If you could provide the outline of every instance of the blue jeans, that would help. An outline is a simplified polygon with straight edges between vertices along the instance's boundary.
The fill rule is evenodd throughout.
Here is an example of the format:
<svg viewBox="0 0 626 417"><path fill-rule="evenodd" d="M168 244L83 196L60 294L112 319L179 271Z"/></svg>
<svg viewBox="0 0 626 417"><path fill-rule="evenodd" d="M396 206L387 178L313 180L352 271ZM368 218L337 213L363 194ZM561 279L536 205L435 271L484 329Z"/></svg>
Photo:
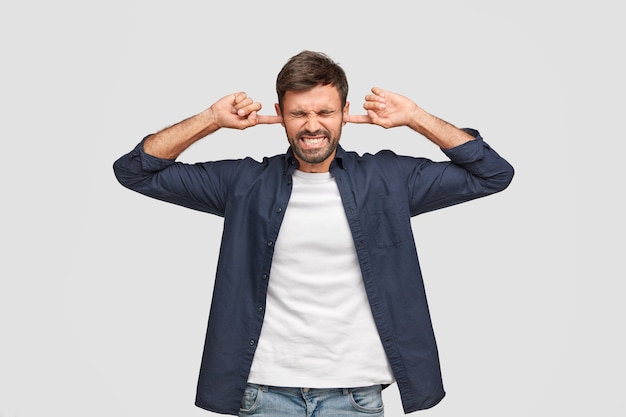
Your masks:
<svg viewBox="0 0 626 417"><path fill-rule="evenodd" d="M384 417L384 411L381 393L382 389L380 385L366 387L337 389L293 388L267 386L252 384L247 385L239 414L240 417L355 417L359 416Z"/></svg>

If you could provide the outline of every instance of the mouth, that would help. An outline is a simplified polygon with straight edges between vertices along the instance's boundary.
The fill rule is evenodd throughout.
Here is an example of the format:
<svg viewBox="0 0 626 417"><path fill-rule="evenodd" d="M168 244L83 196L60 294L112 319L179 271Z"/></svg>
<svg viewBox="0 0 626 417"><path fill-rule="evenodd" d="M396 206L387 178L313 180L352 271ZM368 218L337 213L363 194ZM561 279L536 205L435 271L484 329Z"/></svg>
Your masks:
<svg viewBox="0 0 626 417"><path fill-rule="evenodd" d="M306 146L311 147L315 147L321 144L325 139L325 137L317 137L313 138L305 137L301 137L300 139Z"/></svg>
<svg viewBox="0 0 626 417"><path fill-rule="evenodd" d="M322 131L316 134L303 134L299 135L299 140L301 145L303 149L315 149L320 148L325 146L328 141L328 137Z"/></svg>

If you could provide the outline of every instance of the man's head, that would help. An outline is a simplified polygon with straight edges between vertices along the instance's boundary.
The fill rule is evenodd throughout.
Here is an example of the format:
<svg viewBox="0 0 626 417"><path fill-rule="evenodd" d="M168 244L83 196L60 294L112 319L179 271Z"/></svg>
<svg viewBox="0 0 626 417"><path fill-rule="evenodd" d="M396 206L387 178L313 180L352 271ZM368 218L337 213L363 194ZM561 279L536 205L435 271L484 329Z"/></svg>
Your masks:
<svg viewBox="0 0 626 417"><path fill-rule="evenodd" d="M289 59L278 74L276 82L276 88L278 99L278 104L282 112L284 96L287 91L302 91L310 89L318 85L328 85L336 87L339 93L342 107L346 105L348 93L348 84L345 72L336 62L323 53L305 50Z"/></svg>
<svg viewBox="0 0 626 417"><path fill-rule="evenodd" d="M344 114L348 112L349 105L347 101L348 85L345 73L341 67L324 54L310 51L303 51L289 60L278 74L276 85L278 100L275 111L282 117L289 142L300 165L299 170L314 172L327 172L334 157L341 134Z"/></svg>

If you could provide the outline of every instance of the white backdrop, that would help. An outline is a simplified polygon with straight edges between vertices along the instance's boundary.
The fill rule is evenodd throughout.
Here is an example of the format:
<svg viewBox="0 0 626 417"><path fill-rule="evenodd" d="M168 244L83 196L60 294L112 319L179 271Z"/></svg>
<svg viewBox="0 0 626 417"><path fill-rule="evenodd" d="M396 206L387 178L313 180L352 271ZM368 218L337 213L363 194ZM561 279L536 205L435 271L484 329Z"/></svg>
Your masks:
<svg viewBox="0 0 626 417"><path fill-rule="evenodd" d="M410 97L425 109L457 125L478 128L489 143L517 168L511 187L497 195L415 218L413 223L440 351L447 396L439 405L417 416L626 416L624 340L623 193L621 162L625 87L624 41L626 33L615 1L578 2L554 1L320 1L309 3L281 1L130 1L85 2L62 0L0 5L2 177L0 292L0 417L211 416L193 405L221 231L221 219L152 200L124 189L115 179L110 165L145 135L202 110L226 94L242 90L263 103L265 112L273 113L275 75L288 58L304 49L324 51L343 65L349 77L352 112L360 112L363 97L374 84ZM285 151L288 143L279 125L239 131L221 131L190 148L180 159L189 161L269 155ZM361 152L389 149L443 160L443 154L426 140L403 129L349 125L344 128L343 147ZM402 416L396 385L385 391L386 416Z"/></svg>

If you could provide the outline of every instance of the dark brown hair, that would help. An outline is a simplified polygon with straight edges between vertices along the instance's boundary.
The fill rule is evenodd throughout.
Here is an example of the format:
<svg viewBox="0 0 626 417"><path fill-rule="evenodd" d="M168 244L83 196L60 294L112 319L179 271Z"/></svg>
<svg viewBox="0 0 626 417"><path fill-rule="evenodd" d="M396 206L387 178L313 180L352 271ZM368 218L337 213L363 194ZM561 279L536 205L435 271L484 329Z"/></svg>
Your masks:
<svg viewBox="0 0 626 417"><path fill-rule="evenodd" d="M348 84L345 72L340 66L324 53L305 50L290 58L278 74L276 82L276 88L279 106L282 112L283 106L283 97L287 91L304 91L312 88L318 85L328 85L335 86L338 90L341 99L342 107L346 104L348 92Z"/></svg>

